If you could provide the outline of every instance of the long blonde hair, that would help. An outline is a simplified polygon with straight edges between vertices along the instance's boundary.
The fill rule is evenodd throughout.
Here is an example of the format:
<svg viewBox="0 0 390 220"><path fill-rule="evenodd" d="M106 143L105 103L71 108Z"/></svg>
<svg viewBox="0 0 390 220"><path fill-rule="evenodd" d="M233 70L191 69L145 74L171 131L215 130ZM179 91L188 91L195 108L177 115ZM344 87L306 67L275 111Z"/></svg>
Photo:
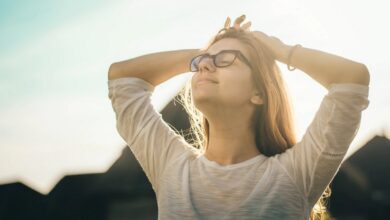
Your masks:
<svg viewBox="0 0 390 220"><path fill-rule="evenodd" d="M296 144L296 137L290 104L280 70L276 64L274 57L264 44L248 33L231 29L223 29L207 45L206 49L218 41L224 38L235 38L245 45L248 49L252 66L252 76L254 84L262 96L264 103L260 106L257 105L253 120L256 137L255 139L258 150L266 156L270 157L282 153ZM198 151L199 155L205 153L209 139L209 124L207 120L199 110L195 106L192 97L191 84L189 80L180 93L178 102L181 103L188 114L191 126L189 133L183 136L190 135L190 138L187 138ZM331 191L328 185L322 196L317 202L311 212L310 217L311 220L318 219L324 219L326 212L325 199L330 196Z"/></svg>

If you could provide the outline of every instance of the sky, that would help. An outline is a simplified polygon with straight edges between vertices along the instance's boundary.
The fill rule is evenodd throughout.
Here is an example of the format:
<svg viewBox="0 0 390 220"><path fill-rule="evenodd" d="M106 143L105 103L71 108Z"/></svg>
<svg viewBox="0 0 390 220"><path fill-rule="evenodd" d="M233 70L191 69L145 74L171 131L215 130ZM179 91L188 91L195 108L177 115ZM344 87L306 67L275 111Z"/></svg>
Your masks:
<svg viewBox="0 0 390 220"><path fill-rule="evenodd" d="M204 47L212 35L222 28L227 16L233 19L243 14L252 22L251 30L258 30L280 39L288 45L300 44L306 47L321 50L363 63L368 67L371 77L369 96L370 105L363 113L360 129L348 152L347 157L357 150L375 135L390 135L390 88L389 45L390 34L389 25L390 15L386 12L390 5L385 1L337 0L323 1L295 0L197 1L170 0L166 1L136 0L129 1L119 0L50 1L46 0L28 1L0 0L0 184L19 181L46 195L64 175L105 172L118 157L126 144L116 131L114 114L108 95L107 72L111 63L154 52ZM323 87L299 70L289 72L284 64L278 63L288 88L293 104L298 135L302 136L306 128L313 118L326 91ZM152 96L152 104L160 111L191 76L190 72L173 78L158 86Z"/></svg>

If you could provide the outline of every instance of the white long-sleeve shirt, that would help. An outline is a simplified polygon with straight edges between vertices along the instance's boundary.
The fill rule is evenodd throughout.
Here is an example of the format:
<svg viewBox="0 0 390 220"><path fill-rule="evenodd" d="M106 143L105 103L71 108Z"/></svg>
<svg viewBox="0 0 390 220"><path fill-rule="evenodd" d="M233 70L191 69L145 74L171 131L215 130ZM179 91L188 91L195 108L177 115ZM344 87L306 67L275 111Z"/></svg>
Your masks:
<svg viewBox="0 0 390 220"><path fill-rule="evenodd" d="M333 84L324 98L312 122L309 126L301 140L294 146L283 153L270 157L260 155L239 163L228 165L221 165L201 155L181 136L173 131L152 106L150 97L154 89L153 85L142 79L133 77L125 77L108 81L109 95L117 121L117 129L120 135L128 145L143 169L156 194L158 209L158 219L309 219L310 211L337 172L352 140L355 136L360 124L361 112L368 107L368 86L356 84Z"/></svg>

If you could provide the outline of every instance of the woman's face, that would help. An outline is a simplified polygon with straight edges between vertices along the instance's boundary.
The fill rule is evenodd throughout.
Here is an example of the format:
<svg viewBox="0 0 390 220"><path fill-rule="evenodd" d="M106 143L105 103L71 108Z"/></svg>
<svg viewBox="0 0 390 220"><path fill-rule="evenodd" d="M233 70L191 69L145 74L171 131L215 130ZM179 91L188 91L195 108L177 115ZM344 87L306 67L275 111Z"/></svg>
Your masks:
<svg viewBox="0 0 390 220"><path fill-rule="evenodd" d="M218 109L229 108L241 108L247 105L251 105L251 97L255 94L254 85L251 74L251 69L244 61L237 56L232 65L225 67L216 67L210 57L201 60L199 64L199 71L194 74L191 81L192 93L193 99L196 107L202 111L206 106L217 107ZM239 40L231 38L225 38L213 44L207 51L211 55L216 54L223 50L239 50L249 61L249 54L247 50ZM198 81L202 79L211 79L217 82L203 81Z"/></svg>

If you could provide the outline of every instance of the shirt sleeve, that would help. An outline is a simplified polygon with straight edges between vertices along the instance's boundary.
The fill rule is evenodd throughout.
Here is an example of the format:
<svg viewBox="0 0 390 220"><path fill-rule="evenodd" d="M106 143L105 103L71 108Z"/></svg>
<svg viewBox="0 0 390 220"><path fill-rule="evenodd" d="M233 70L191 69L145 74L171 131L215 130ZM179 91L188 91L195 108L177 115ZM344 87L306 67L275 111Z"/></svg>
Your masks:
<svg viewBox="0 0 390 220"><path fill-rule="evenodd" d="M116 126L117 130L120 135L128 145L141 166L152 185L153 189L157 190L160 177L163 172L165 167L173 160L189 150L191 146L186 142L182 136L175 133L162 118L161 114L156 111L151 103L151 95L154 90L154 86L148 82L140 78L134 77L124 77L111 80L108 80L109 95L116 118Z"/></svg>
<svg viewBox="0 0 390 220"><path fill-rule="evenodd" d="M341 84L332 84L326 96L324 97L316 114L301 140L296 145L275 157L286 170L288 175L290 176L307 199L309 204L314 206L321 195L333 179L340 167L343 159L348 149L360 126L361 116L362 111L367 108L369 103L368 96L369 87L364 85L347 83Z"/></svg>

